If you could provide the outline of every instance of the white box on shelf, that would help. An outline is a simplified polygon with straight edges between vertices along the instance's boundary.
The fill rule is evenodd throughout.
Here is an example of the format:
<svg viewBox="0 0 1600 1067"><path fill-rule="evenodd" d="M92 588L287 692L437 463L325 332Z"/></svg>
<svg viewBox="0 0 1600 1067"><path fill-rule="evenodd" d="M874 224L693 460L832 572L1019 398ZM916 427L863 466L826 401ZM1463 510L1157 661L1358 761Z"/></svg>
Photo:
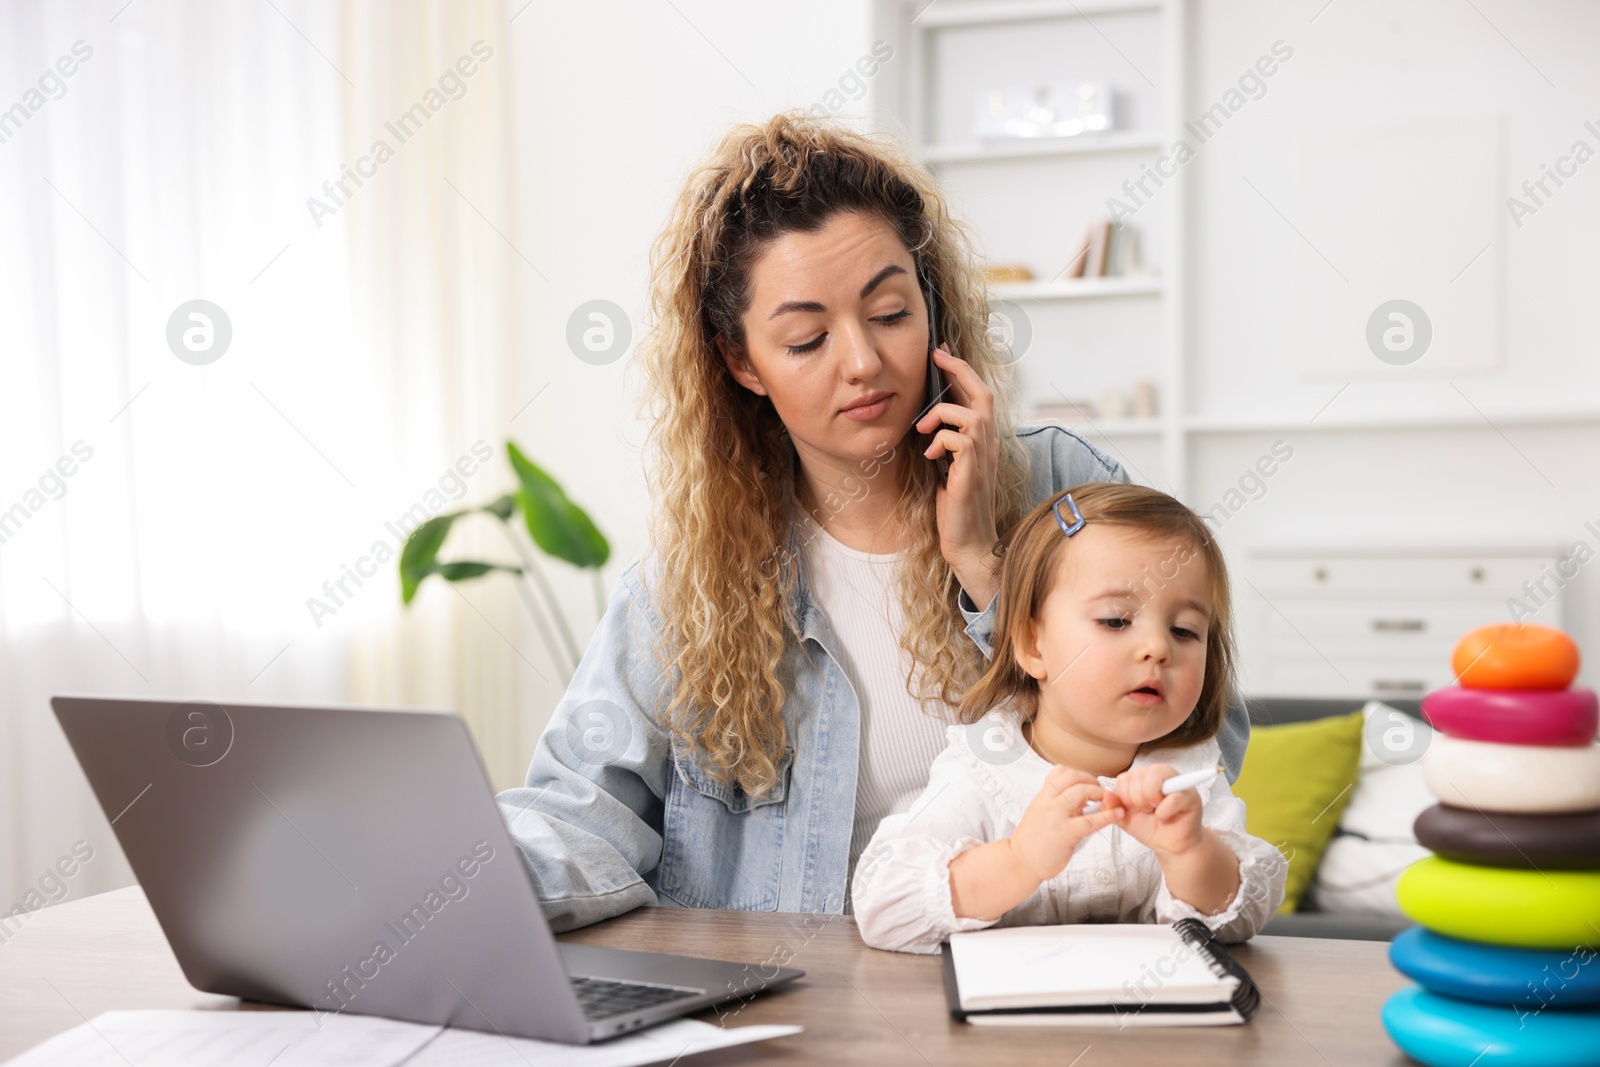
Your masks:
<svg viewBox="0 0 1600 1067"><path fill-rule="evenodd" d="M1115 128L1114 93L1108 81L1096 80L1079 82L1058 81L1042 84L1009 86L984 90L978 94L973 133L978 139L1036 139L1071 137L1086 133L1099 133Z"/></svg>

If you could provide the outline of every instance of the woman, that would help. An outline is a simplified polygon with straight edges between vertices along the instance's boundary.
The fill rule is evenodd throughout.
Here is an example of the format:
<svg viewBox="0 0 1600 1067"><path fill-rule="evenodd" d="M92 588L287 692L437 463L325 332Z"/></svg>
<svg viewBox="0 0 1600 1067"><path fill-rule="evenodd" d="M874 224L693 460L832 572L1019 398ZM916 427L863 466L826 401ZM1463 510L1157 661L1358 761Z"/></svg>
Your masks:
<svg viewBox="0 0 1600 1067"><path fill-rule="evenodd" d="M641 349L653 403L653 545L626 570L533 759L526 785L498 798L554 929L567 930L646 904L841 913L853 864L882 817L904 810L925 786L955 706L987 662L999 566L991 547L1042 498L1078 483L1128 479L1120 466L1065 428L1013 426L1008 374L987 328L986 294L965 228L952 219L933 182L895 145L792 113L732 130L687 183L652 254L652 332ZM1237 775L1249 727L1242 707L1231 708L1221 744L1229 777ZM929 397L930 322L923 284L933 287L943 345L933 357L948 384L943 398ZM974 737L993 759L1008 759L1004 741Z"/></svg>

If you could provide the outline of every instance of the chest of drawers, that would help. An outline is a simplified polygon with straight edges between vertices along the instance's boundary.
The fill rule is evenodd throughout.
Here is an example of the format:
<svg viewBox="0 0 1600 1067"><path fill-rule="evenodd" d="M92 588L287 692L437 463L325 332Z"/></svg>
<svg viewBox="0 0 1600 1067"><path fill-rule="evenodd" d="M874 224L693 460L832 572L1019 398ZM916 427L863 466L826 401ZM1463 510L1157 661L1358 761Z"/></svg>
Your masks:
<svg viewBox="0 0 1600 1067"><path fill-rule="evenodd" d="M1241 580L1233 582L1241 645L1241 683L1246 693L1287 696L1414 697L1454 682L1449 655L1460 637L1475 626L1519 619L1562 627L1563 587L1577 569L1555 546L1445 547L1399 547L1256 549L1249 554Z"/></svg>

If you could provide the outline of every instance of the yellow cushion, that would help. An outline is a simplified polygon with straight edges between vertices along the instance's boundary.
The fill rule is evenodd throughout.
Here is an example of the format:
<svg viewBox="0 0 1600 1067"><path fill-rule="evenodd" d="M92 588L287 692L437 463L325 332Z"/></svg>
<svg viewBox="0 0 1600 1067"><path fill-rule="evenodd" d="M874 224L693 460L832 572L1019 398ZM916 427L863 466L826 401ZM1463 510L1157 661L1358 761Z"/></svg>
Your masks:
<svg viewBox="0 0 1600 1067"><path fill-rule="evenodd" d="M1253 727L1242 769L1232 791L1245 802L1248 832L1277 846L1290 864L1281 915L1296 910L1337 827L1357 777L1365 716L1359 709L1347 715L1333 716L1307 722Z"/></svg>

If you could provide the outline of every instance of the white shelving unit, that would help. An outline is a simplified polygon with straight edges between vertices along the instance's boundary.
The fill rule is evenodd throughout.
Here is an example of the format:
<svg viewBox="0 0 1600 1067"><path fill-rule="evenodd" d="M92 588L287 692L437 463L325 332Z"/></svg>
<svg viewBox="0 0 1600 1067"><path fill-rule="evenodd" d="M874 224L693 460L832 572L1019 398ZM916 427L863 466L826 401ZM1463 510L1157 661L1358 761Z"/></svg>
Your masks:
<svg viewBox="0 0 1600 1067"><path fill-rule="evenodd" d="M1053 269L1065 265L1086 218L1081 200L1070 219L1054 215L1051 181L1114 161L1130 177L1187 134L1190 12L1187 0L910 0L874 0L874 34L895 46L895 74L874 81L872 107L898 117L913 151L950 189L984 189L983 195L956 198L969 218L987 216L982 232L995 259L1029 261L1042 280L991 286L991 297L1021 305L1035 321L1034 341L1027 371L1061 353L1072 340L1039 325L1041 320L1090 322L1100 350L1115 349L1124 330L1137 376L1156 381L1160 415L1156 418L1089 418L1062 422L1118 446L1136 447L1141 458L1152 457L1152 438L1159 440L1161 471L1172 486L1192 484L1190 461L1219 436L1288 432L1350 433L1600 425L1600 411L1589 404L1423 411L1411 410L1348 416L1337 410L1264 414L1190 411L1187 293L1190 170L1182 168L1161 186L1159 215L1150 223L1142 209L1134 221L1159 267L1148 275L1064 280L1049 277ZM1066 138L979 142L971 138L960 109L976 88L1046 80L1074 80L1096 63L1115 87L1140 98L1133 121L1115 130ZM1044 265L1020 252L1033 236L1018 219L1039 219L1034 232L1047 231L1063 245L1060 263ZM951 61L952 47L943 34L982 40L975 69ZM1093 393L1096 383L1077 384L1050 367L1064 391ZM1051 392L1036 388L1024 403L1059 401ZM1152 326L1159 327L1158 359L1150 361ZM1115 195L1115 181L1101 195Z"/></svg>
<svg viewBox="0 0 1600 1067"><path fill-rule="evenodd" d="M1184 111L1186 16L1184 0L938 0L876 0L874 37L890 40L903 63L899 78L879 78L873 104L901 118L917 158L943 178L968 173L967 168L1010 168L1022 179L1036 177L1040 166L1062 167L1114 158L1129 169L1153 160L1179 137ZM1096 53L1094 60L1117 71L1112 87L1138 91L1142 114L1127 128L1066 138L978 142L939 118L935 101L942 89L938 61L941 34L1018 34L1019 43L1050 27L1085 27L1085 44ZM1071 307L1114 300L1125 306L1118 315L1159 315L1158 364L1137 375L1157 382L1159 416L1152 418L1091 418L1066 424L1101 438L1158 439L1164 469L1174 484L1183 482L1186 460L1184 323L1185 197L1182 172L1162 188L1164 203L1158 233L1139 232L1162 265L1159 273L1066 280L1046 279L991 286L991 297L1029 307ZM1101 18L1133 15L1153 20L1140 36L1148 43L1151 29L1159 39L1160 66L1140 68L1109 41L1097 23ZM1041 219L1061 232L1063 266L1088 217ZM1080 76L1085 64L1064 54L1058 75L1063 81ZM1010 70L980 71L987 84L1007 84ZM1149 320L1128 319L1128 329L1149 336ZM1034 352L1056 343L1036 330ZM1001 259L1014 258L1004 246L990 249Z"/></svg>

